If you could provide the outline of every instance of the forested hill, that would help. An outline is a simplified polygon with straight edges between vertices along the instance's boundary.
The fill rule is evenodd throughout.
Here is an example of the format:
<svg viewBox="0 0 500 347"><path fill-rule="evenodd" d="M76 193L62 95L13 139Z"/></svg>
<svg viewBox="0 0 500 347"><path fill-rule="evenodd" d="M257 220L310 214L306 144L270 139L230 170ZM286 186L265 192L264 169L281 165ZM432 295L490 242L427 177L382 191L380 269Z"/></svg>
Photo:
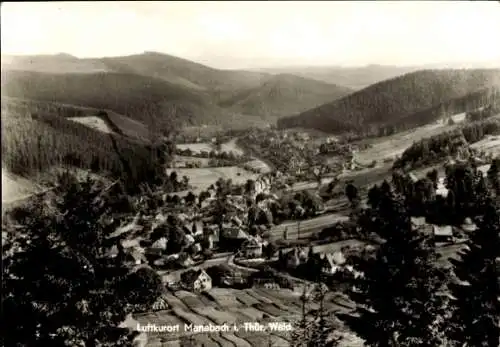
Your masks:
<svg viewBox="0 0 500 347"><path fill-rule="evenodd" d="M392 123L398 123L402 120L429 109L466 96L472 94L487 90L492 87L500 87L500 69L451 69L447 70L424 70L407 74L378 83L340 99L320 106L297 115L283 118L278 121L278 127L283 128L299 127L317 129L333 133L347 131L364 132L368 129L379 128Z"/></svg>

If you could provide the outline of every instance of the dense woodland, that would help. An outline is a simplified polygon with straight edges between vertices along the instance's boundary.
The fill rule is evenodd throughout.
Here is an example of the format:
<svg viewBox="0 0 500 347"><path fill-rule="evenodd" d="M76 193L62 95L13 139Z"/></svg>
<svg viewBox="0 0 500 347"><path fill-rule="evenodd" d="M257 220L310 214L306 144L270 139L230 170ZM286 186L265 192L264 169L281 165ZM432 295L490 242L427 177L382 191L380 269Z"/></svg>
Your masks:
<svg viewBox="0 0 500 347"><path fill-rule="evenodd" d="M213 122L221 110L212 107L207 96L200 92L169 83L163 80L144 76L129 74L102 73L84 74L49 74L21 71L4 71L2 75L2 91L7 96L85 106L94 108L111 110L124 115L148 125L153 126L165 118L178 121L176 125L182 124L188 125L197 123L197 118L202 117Z"/></svg>
<svg viewBox="0 0 500 347"><path fill-rule="evenodd" d="M448 132L439 134L422 140L415 143L404 151L399 159L394 163L393 167L398 168L413 169L435 164L448 157L459 157L466 160L471 154L469 149L469 145L479 141L489 135L496 135L500 134L500 119L488 119L490 120L478 121L466 125L458 129Z"/></svg>
<svg viewBox="0 0 500 347"><path fill-rule="evenodd" d="M484 98L498 98L498 91L489 93L488 89L496 85L500 77L500 70L496 69L488 70L423 70L380 82L333 102L318 107L293 117L279 119L278 124L279 128L298 127L311 128L334 133L346 131L364 132L369 127L375 128L370 131L376 134L379 128L392 123L398 124L401 120L409 117L410 123L424 124L428 118L433 117L432 108L443 104L453 111L465 112L474 109L478 101ZM484 90L486 95L472 96L469 102L464 102L470 109L462 109L463 103L458 101L452 101ZM422 118L422 122L413 120L415 114Z"/></svg>
<svg viewBox="0 0 500 347"><path fill-rule="evenodd" d="M70 166L115 178L122 178L126 180L129 187L138 187L140 182L148 181L155 184L166 184L170 186L169 191L187 188L176 183L168 183L168 177L164 173L165 166L172 158L174 147L171 143L146 144L141 142L132 140L116 134L106 134L60 116L47 113L29 115L9 114L5 109L2 118L2 150L3 156L2 161L11 173L22 176L31 176L48 170L53 167Z"/></svg>

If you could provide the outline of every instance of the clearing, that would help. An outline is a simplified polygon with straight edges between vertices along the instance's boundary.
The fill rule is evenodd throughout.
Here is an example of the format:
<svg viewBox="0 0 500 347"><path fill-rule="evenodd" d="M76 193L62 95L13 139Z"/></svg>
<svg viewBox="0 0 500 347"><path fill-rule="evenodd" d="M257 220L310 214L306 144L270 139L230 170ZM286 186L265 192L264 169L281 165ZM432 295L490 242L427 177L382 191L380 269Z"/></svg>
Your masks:
<svg viewBox="0 0 500 347"><path fill-rule="evenodd" d="M87 116L85 117L72 117L67 119L69 119L87 126L93 129L104 132L105 133L113 133L113 131L103 119L99 117L95 116Z"/></svg>
<svg viewBox="0 0 500 347"><path fill-rule="evenodd" d="M179 177L186 176L190 179L190 184L195 188L191 191L195 193L206 189L220 178L227 179L231 179L236 184L243 184L249 179L255 179L259 176L236 166L231 166L229 167L205 168L188 168L168 169L166 174L170 174L172 171L176 171Z"/></svg>

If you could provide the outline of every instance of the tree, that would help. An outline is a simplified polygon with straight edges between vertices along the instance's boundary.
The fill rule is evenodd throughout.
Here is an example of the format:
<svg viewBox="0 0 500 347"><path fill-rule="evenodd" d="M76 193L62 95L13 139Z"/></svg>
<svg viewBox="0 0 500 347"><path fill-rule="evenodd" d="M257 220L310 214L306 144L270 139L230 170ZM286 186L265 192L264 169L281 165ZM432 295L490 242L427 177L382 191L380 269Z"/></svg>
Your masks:
<svg viewBox="0 0 500 347"><path fill-rule="evenodd" d="M273 257L277 250L277 247L275 243L271 242L270 241L264 249L264 255L265 255L267 259L271 259Z"/></svg>
<svg viewBox="0 0 500 347"><path fill-rule="evenodd" d="M110 195L107 189L97 182L89 179L81 183L74 183L69 186L56 188L54 198L41 197L26 208L31 217L25 220L22 228L3 249L4 271L2 305L6 319L3 325L4 344L10 346L85 346L89 345L112 346L131 345L127 329L117 328L134 307L151 305L157 298L159 291L159 279L156 274L147 271L133 272L118 258L113 259L109 257L110 248L120 241L123 236L113 236L114 232L121 222L118 218L112 218L109 212L121 197ZM145 297L140 293L149 293Z"/></svg>
<svg viewBox="0 0 500 347"><path fill-rule="evenodd" d="M195 203L196 199L196 197L194 193L190 191L185 198L186 203L189 205L193 205Z"/></svg>
<svg viewBox="0 0 500 347"><path fill-rule="evenodd" d="M498 298L500 294L500 288L499 284L500 274L497 262L500 257L500 212L491 199L484 211L484 215L477 220L478 230L471 234L465 250L460 253L460 260L452 261L455 275L458 280L449 285L453 298L451 302L452 312L450 328L447 335L456 346L497 346L500 338L500 328L497 323L500 316L500 302Z"/></svg>
<svg viewBox="0 0 500 347"><path fill-rule="evenodd" d="M500 157L494 159L487 173L488 181L496 195L496 196L500 196Z"/></svg>
<svg viewBox="0 0 500 347"><path fill-rule="evenodd" d="M393 194L388 183L384 182L379 190L378 202L372 205L372 218L364 219L360 227L365 234L376 233L387 241L379 246L375 257L353 256L349 261L364 275L352 278L353 286L349 291L350 298L355 302L357 307L354 314L344 314L339 317L354 331L365 340L366 346L436 346L440 343L434 332L442 304L441 299L437 294L441 287L445 277L443 273L434 267L437 256L431 240L420 232L412 230L409 214L401 199Z"/></svg>
<svg viewBox="0 0 500 347"><path fill-rule="evenodd" d="M348 183L345 189L345 193L350 202L353 209L354 209L359 205L360 201L358 190L352 183Z"/></svg>

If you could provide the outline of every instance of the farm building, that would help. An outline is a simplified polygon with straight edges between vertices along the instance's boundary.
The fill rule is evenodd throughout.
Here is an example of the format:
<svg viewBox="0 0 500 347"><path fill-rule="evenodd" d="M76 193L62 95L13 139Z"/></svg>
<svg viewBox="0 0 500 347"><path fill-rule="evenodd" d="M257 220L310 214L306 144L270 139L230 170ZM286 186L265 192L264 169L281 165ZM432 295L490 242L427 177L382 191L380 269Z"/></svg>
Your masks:
<svg viewBox="0 0 500 347"><path fill-rule="evenodd" d="M325 254L322 259L322 272L328 274L333 274L344 264L346 260L343 253L340 251L338 251L333 253Z"/></svg>
<svg viewBox="0 0 500 347"><path fill-rule="evenodd" d="M435 242L452 242L453 240L453 230L451 226L449 225L442 226L434 225L432 226L433 232L433 234Z"/></svg>
<svg viewBox="0 0 500 347"><path fill-rule="evenodd" d="M262 256L263 245L262 242L257 239L253 237L243 243L242 248L244 256L248 258L257 258Z"/></svg>
<svg viewBox="0 0 500 347"><path fill-rule="evenodd" d="M212 280L208 274L203 270L191 270L186 272L181 275L181 281L184 287L188 290L194 292L201 292L210 290L212 287Z"/></svg>
<svg viewBox="0 0 500 347"><path fill-rule="evenodd" d="M472 222L471 218L465 218L464 222L461 226L461 229L468 232L472 232L476 230L477 229L477 225L476 224Z"/></svg>
<svg viewBox="0 0 500 347"><path fill-rule="evenodd" d="M147 264L147 260L143 252L138 249L134 249L126 253L125 261L131 263L135 265Z"/></svg>

